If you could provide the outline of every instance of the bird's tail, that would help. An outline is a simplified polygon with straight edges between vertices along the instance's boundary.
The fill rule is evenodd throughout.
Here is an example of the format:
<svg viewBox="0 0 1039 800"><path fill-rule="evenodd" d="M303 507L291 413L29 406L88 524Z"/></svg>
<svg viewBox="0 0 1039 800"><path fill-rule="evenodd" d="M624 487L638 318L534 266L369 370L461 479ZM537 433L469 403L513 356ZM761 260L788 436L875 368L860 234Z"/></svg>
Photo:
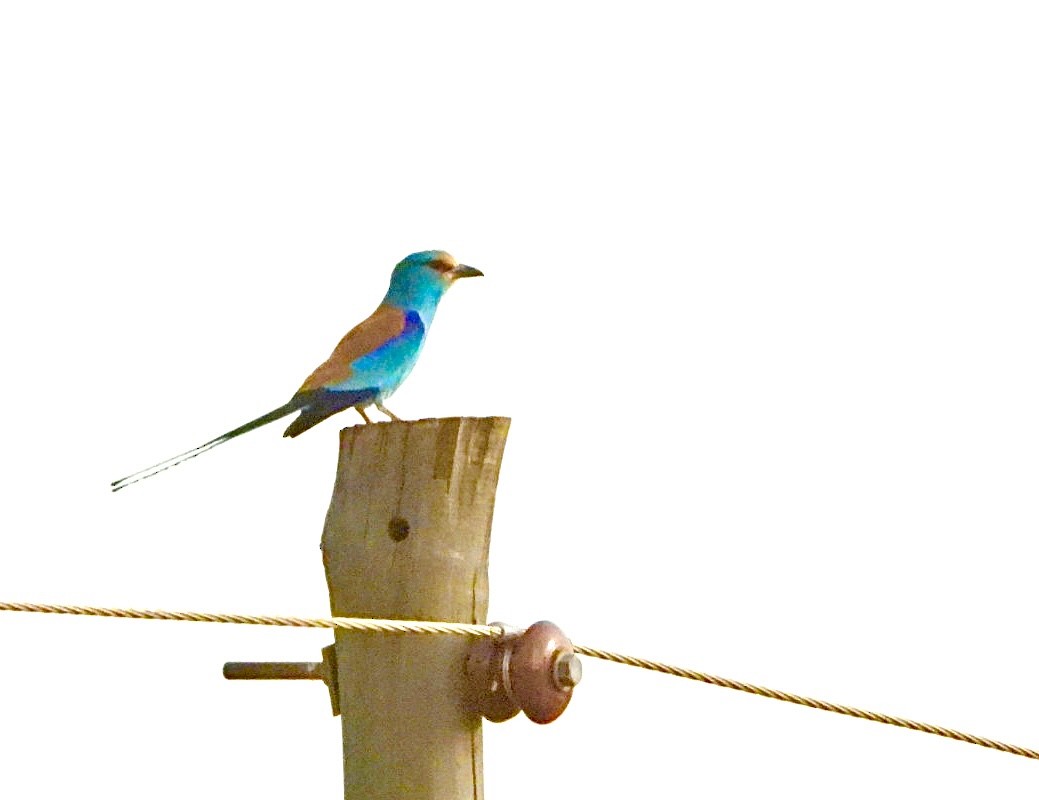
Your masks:
<svg viewBox="0 0 1039 800"><path fill-rule="evenodd" d="M113 493L132 484L157 474L205 452L236 437L277 420L294 412L306 405L306 398L296 396L286 404L264 415L190 450L120 479L112 482L111 486Z"/></svg>

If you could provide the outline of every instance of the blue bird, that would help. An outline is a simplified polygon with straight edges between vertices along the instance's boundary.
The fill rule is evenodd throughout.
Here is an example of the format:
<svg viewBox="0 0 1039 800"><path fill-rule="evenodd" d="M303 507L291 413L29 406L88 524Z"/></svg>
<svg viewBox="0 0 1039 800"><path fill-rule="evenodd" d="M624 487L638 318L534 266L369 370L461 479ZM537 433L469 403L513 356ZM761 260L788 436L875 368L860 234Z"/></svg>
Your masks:
<svg viewBox="0 0 1039 800"><path fill-rule="evenodd" d="M355 408L367 424L371 422L364 409L372 405L395 421L401 420L384 406L385 401L402 383L415 365L441 298L456 279L484 275L480 270L460 263L445 251L431 250L410 254L394 268L388 290L382 302L370 316L347 333L326 361L315 370L286 404L193 449L113 482L113 492L170 468L239 436L298 411L300 415L285 429L284 436L295 437L332 415L348 408Z"/></svg>

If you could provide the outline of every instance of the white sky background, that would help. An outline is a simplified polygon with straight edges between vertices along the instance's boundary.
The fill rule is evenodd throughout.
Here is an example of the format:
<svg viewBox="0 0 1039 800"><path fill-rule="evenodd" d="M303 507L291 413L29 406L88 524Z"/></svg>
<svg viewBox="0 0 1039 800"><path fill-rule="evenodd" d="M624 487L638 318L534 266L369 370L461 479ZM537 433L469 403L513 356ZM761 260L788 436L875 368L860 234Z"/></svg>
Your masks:
<svg viewBox="0 0 1039 800"><path fill-rule="evenodd" d="M11 600L308 615L328 613L318 541L333 482L339 417L290 442L276 424L113 497L107 482L214 436L284 402L345 332L378 304L394 262L413 250L442 247L487 273L448 294L420 364L390 405L400 416L507 415L514 419L499 488L491 555L491 618L522 624L549 617L578 641L1039 748L1035 645L1038 415L1039 13L1033 3L901 2L859 3L491 4L9 3L0 12L0 242L4 436L0 459L0 597ZM319 683L225 683L224 660L316 659L329 633L0 614L0 796L14 798L337 797L341 792L339 724ZM1039 764L1005 754L586 659L585 678L564 718L545 728L520 720L485 728L487 800L537 797L1035 797Z"/></svg>

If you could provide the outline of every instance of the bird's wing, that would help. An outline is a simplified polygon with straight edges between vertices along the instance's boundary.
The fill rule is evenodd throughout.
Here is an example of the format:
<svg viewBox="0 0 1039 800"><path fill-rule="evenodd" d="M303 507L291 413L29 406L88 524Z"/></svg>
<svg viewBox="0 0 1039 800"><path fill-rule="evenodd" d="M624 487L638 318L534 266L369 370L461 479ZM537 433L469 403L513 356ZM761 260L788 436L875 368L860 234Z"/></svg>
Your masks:
<svg viewBox="0 0 1039 800"><path fill-rule="evenodd" d="M353 364L356 360L378 349L403 333L407 323L406 312L399 308L385 304L379 306L371 315L347 333L338 344L328 359L313 372L300 387L299 393L344 383L350 378Z"/></svg>

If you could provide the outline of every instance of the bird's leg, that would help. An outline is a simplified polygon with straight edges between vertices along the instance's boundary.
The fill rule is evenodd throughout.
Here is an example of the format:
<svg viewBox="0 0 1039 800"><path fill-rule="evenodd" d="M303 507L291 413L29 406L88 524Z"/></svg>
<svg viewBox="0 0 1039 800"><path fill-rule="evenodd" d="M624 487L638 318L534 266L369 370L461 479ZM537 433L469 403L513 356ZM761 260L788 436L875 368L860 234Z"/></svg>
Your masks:
<svg viewBox="0 0 1039 800"><path fill-rule="evenodd" d="M384 414L391 418L393 421L400 422L404 421L380 403L376 403L376 408Z"/></svg>
<svg viewBox="0 0 1039 800"><path fill-rule="evenodd" d="M371 424L371 421L361 406L354 406L355 410L360 414L366 424Z"/></svg>

